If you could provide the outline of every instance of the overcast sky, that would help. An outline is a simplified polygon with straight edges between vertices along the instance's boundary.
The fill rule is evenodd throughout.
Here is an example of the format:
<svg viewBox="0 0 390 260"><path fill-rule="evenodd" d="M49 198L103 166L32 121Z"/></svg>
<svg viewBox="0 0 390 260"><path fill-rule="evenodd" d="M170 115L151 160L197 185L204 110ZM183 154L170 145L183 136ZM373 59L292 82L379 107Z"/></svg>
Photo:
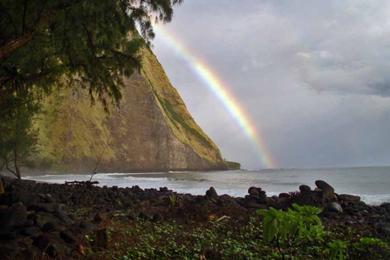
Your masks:
<svg viewBox="0 0 390 260"><path fill-rule="evenodd" d="M347 166L390 165L390 0L360 0L284 0L185 0L181 6L175 9L173 21L166 25L197 57L201 57L227 84L241 105L250 115L255 125L262 131L264 140L278 167L324 167ZM221 103L190 68L184 60L157 36L153 43L155 52L175 87L179 90L188 108L197 122L219 146L225 158L241 162L244 168L254 169L262 167L249 139Z"/></svg>

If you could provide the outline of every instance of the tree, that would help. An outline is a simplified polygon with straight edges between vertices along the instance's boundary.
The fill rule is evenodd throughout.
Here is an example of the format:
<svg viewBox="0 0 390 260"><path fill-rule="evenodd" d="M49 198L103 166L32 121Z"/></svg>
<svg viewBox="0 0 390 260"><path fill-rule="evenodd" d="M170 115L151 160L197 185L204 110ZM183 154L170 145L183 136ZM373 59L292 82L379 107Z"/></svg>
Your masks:
<svg viewBox="0 0 390 260"><path fill-rule="evenodd" d="M71 79L73 84L88 89L93 99L95 95L106 105L107 98L117 101L121 98L120 90L123 75L130 75L139 65L137 54L138 49L153 38L152 19L167 22L172 18L173 6L183 0L102 0L96 1L76 0L3 0L0 3L0 95L7 89L13 89L15 81L22 82L26 87L39 86L42 90L47 91L61 79ZM143 37L139 37L138 30Z"/></svg>
<svg viewBox="0 0 390 260"><path fill-rule="evenodd" d="M0 170L4 168L13 174L19 179L21 178L21 173L20 168L21 164L27 160L31 152L36 140L35 141L36 134L32 128L33 117L39 108L37 101L32 95L28 95L25 91L29 91L25 88L17 88L18 91L9 94L3 98L4 103L0 103L0 108L4 111L2 120L0 120ZM6 104L10 104L11 110Z"/></svg>
<svg viewBox="0 0 390 260"><path fill-rule="evenodd" d="M154 36L152 25L153 20L167 22L172 18L173 6L183 0L101 0L97 1L83 0L0 0L0 145L0 170L3 166L20 178L19 162L29 155L34 143L34 135L31 131L32 118L39 107L37 97L50 92L54 86L63 87L69 86L88 89L93 102L97 97L106 107L109 100L114 103L120 101L123 76L130 76L139 66L138 52L141 47L149 45L150 41Z"/></svg>

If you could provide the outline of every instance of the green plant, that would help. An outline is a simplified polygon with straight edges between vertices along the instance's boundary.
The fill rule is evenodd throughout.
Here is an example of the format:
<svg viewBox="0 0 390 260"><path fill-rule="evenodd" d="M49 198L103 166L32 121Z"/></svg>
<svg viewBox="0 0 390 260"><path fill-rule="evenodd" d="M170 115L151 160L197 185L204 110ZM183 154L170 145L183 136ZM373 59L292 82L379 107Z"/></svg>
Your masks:
<svg viewBox="0 0 390 260"><path fill-rule="evenodd" d="M326 251L330 258L330 259L335 260L343 260L347 258L347 250L348 246L346 242L341 240L333 240L327 244L328 248Z"/></svg>
<svg viewBox="0 0 390 260"><path fill-rule="evenodd" d="M285 257L283 249L314 241L322 241L324 234L324 228L318 215L321 211L317 208L309 206L301 206L294 204L291 209L284 211L271 208L268 210L259 210L258 212L263 218L263 237L266 242L271 242L275 243L283 258Z"/></svg>
<svg viewBox="0 0 390 260"><path fill-rule="evenodd" d="M272 208L268 210L259 210L258 213L263 217L264 239L269 242L277 240L281 243L289 243L287 244L312 241L317 240L322 240L324 234L324 230L320 219L318 215L321 211L317 208L309 206L300 206L295 204L287 211L283 211Z"/></svg>
<svg viewBox="0 0 390 260"><path fill-rule="evenodd" d="M171 208L175 208L177 204L177 199L178 201L176 194L173 194L169 196L169 199Z"/></svg>
<svg viewBox="0 0 390 260"><path fill-rule="evenodd" d="M390 255L390 248L388 244L380 239L376 238L366 237L362 237L359 241L355 242L352 246L351 254L352 254L354 258L375 259L389 259Z"/></svg>

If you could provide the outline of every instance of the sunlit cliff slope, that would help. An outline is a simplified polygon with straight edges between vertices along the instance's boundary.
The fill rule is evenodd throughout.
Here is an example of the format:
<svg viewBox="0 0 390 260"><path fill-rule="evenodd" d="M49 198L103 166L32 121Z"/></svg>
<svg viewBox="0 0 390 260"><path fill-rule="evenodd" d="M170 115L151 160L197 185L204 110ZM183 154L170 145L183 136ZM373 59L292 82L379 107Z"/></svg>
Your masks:
<svg viewBox="0 0 390 260"><path fill-rule="evenodd" d="M225 169L226 167L218 148L196 123L189 113L178 92L171 84L158 60L148 48L144 48L141 53L142 61L142 67L140 71L125 79L125 86L122 90L123 96L119 107L111 107L108 115L98 102L92 107L87 92L71 89L55 92L49 97L44 100L43 110L35 124L39 131L37 150L33 159L36 168L59 171L86 172L96 171L101 172L165 171L170 170L202 170Z"/></svg>

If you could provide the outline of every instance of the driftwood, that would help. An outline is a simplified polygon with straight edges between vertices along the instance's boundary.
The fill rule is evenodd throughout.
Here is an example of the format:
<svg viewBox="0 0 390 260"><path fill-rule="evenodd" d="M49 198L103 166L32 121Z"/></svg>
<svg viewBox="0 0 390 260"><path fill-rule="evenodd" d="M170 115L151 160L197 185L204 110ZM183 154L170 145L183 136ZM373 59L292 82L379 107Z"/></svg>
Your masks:
<svg viewBox="0 0 390 260"><path fill-rule="evenodd" d="M65 184L66 185L72 185L87 186L92 186L96 184L100 184L99 183L98 181L69 181L71 182L66 181Z"/></svg>

